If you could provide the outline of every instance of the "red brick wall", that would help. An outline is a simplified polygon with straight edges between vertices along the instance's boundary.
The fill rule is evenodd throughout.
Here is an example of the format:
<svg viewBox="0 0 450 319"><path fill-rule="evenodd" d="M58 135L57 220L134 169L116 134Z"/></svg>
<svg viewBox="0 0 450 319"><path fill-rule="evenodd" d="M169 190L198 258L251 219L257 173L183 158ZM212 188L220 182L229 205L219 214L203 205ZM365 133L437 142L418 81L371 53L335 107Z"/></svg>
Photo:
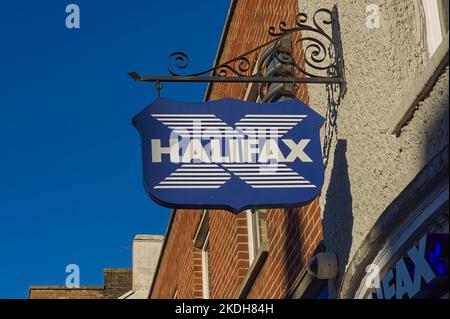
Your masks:
<svg viewBox="0 0 450 319"><path fill-rule="evenodd" d="M284 298L291 287L293 282L322 239L322 227L318 199L309 205L291 210L284 209L273 209L268 212L267 220L268 224L269 254L267 259L258 277L248 295L248 298Z"/></svg>
<svg viewBox="0 0 450 319"><path fill-rule="evenodd" d="M322 228L318 199L310 204L296 209L270 209L267 216L269 244L269 254L259 274L248 295L249 298L281 298L285 297L294 280L314 250L322 239ZM168 237L161 264L155 280L155 285L151 298L172 298L176 290L178 298L201 298L201 254L193 246L193 239L202 214L202 211L178 210L174 213L173 221ZM209 222L210 227L209 276L210 298L234 298L249 268L249 263L246 213L235 214L223 211L210 211ZM297 0L238 0L226 39L220 62L226 61L261 44L270 39L267 31L270 26L277 26L279 21L283 20L292 25L297 11ZM222 83L212 86L210 101L226 97L243 98L246 90L246 84L233 84ZM297 97L308 104L307 85L300 85L297 91ZM298 64L303 64L303 58L300 52L294 56Z"/></svg>
<svg viewBox="0 0 450 319"><path fill-rule="evenodd" d="M220 59L220 63L230 60L274 38L267 33L270 26L277 28L280 21L285 21L288 26L294 25L295 17L298 12L297 0L237 0L236 6L226 39L225 45ZM232 97L240 99L244 97L247 83L238 84L234 83L219 83L212 86L210 100L214 100L227 97ZM306 85L300 85L296 95L306 103L308 103L307 89ZM295 61L300 65L304 64L303 54L301 50L296 50L294 57ZM250 57L251 62L255 62L259 57L255 55ZM297 33L292 40L294 41L300 37Z"/></svg>
<svg viewBox="0 0 450 319"><path fill-rule="evenodd" d="M158 271L153 291L152 298L173 298L176 292L178 298L202 298L201 288L202 290L201 279L201 256L200 252L195 252L196 250L193 245L193 241L197 227L202 215L202 211L196 210L178 210L174 214L170 231L166 236L166 245L164 249L164 255ZM195 258L195 268L194 265L194 256Z"/></svg>
<svg viewBox="0 0 450 319"><path fill-rule="evenodd" d="M192 298L202 298L203 294L202 275L202 254L200 249L194 247L193 250L193 283L192 281L193 289L193 294Z"/></svg>
<svg viewBox="0 0 450 319"><path fill-rule="evenodd" d="M209 216L210 224L210 248L209 257L210 273L210 298L233 298L248 269L249 261L248 249L247 222L246 214L242 213L235 215L229 212L223 211L211 211Z"/></svg>

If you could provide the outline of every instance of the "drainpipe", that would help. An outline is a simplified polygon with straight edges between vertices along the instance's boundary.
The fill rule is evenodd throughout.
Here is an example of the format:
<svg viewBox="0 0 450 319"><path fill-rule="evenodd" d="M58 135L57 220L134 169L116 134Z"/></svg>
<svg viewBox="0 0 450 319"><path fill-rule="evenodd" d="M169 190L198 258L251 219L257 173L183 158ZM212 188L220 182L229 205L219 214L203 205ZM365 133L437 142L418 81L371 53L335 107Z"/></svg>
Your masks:
<svg viewBox="0 0 450 319"><path fill-rule="evenodd" d="M292 54L292 41L288 39L282 39L267 51L263 53L257 67L260 69L265 68L263 75L267 77L271 76L276 77L287 77L294 76L295 72ZM260 101L264 103L289 100L295 98L294 83L270 83L267 88L267 91L263 93L263 84L260 84L258 89Z"/></svg>

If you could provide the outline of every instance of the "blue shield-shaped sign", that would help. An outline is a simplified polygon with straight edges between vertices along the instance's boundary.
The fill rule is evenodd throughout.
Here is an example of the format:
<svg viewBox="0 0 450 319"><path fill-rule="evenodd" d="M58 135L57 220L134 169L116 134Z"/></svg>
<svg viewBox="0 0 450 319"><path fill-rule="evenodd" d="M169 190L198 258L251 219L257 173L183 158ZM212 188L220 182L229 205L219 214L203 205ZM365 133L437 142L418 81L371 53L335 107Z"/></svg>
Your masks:
<svg viewBox="0 0 450 319"><path fill-rule="evenodd" d="M249 208L288 207L304 205L316 197L319 193L323 184L324 174L319 131L325 119L301 101L296 99L286 101L269 103L259 103L247 102L234 99L225 99L201 103L190 103L158 98L133 118L133 124L140 133L142 145L143 173L145 190L153 200L164 206L174 208L224 209L236 213Z"/></svg>

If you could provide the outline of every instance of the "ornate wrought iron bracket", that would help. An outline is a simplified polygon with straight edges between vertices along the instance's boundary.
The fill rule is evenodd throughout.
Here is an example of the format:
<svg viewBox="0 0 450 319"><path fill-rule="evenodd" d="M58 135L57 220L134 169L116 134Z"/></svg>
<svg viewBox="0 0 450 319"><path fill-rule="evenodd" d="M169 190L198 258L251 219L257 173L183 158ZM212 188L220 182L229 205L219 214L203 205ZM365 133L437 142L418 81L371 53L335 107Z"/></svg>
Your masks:
<svg viewBox="0 0 450 319"><path fill-rule="evenodd" d="M277 27L271 26L268 31L272 39L261 45L234 58L203 71L187 74L179 73L189 67L189 56L183 52L174 52L168 57L174 65L168 67L169 76L142 76L135 72L128 73L131 78L138 81L162 83L163 82L217 82L240 83L302 83L338 85L341 98L345 92L346 87L343 56L337 7L335 5L332 10L321 8L314 13L311 24L306 13L300 13L296 16L294 26L288 27L285 21L280 21ZM279 51L285 50L281 44L284 39L290 39L292 55L300 61L290 61L289 66L291 71L283 76L276 74L272 76L263 76L265 66L264 57L271 47ZM297 54L296 49L303 50Z"/></svg>

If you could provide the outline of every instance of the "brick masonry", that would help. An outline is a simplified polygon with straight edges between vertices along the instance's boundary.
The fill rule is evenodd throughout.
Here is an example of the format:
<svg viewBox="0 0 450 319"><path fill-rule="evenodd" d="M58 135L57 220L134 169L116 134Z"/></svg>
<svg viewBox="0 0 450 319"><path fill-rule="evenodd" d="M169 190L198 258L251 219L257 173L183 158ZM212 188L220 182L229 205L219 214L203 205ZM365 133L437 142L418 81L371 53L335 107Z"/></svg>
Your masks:
<svg viewBox="0 0 450 319"><path fill-rule="evenodd" d="M104 293L105 299L115 299L132 289L132 269L104 269Z"/></svg>
<svg viewBox="0 0 450 319"><path fill-rule="evenodd" d="M104 299L104 294L103 287L83 287L71 289L61 286L62 287L50 286L43 286L39 287L31 287L29 291L29 299Z"/></svg>
<svg viewBox="0 0 450 319"><path fill-rule="evenodd" d="M269 248L268 256L248 294L247 298L285 298L295 279L322 239L322 224L319 204L317 199L308 205L294 209L270 209L267 216ZM193 240L203 212L196 210L175 210L173 216L162 255L150 298L202 298L201 251L193 246ZM242 283L249 270L247 219L245 213L234 215L228 211L209 211L209 285L211 298L235 298ZM270 39L267 31L270 26L277 26L280 20L292 25L297 11L297 0L237 0L228 32L224 37L225 44L219 60L224 62L253 48ZM246 89L246 84L233 84L222 83L213 85L209 99L214 100L227 97L243 99ZM308 104L307 85L300 85L297 90L297 97ZM303 64L303 54L299 53L294 57L299 65Z"/></svg>
<svg viewBox="0 0 450 319"><path fill-rule="evenodd" d="M29 288L29 299L115 299L132 289L132 276L131 269L104 269L104 286L82 286L79 288L67 288L64 286L33 286Z"/></svg>

